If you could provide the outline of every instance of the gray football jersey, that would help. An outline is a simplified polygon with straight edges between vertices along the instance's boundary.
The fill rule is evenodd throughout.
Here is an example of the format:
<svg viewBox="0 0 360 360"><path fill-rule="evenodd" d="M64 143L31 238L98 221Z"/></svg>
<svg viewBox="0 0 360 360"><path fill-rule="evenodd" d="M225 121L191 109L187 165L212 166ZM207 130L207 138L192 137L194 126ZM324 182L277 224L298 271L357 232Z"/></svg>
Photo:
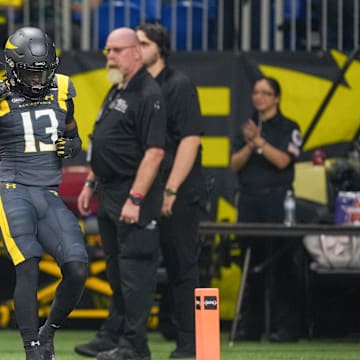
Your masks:
<svg viewBox="0 0 360 360"><path fill-rule="evenodd" d="M47 186L58 185L61 181L61 159L57 157L55 143L59 134L64 134L67 109L66 100L73 98L75 94L74 86L68 76L57 74L56 79L57 86L50 89L49 94L39 101L30 100L15 92L11 92L9 96L0 101L0 181L37 186Z"/></svg>

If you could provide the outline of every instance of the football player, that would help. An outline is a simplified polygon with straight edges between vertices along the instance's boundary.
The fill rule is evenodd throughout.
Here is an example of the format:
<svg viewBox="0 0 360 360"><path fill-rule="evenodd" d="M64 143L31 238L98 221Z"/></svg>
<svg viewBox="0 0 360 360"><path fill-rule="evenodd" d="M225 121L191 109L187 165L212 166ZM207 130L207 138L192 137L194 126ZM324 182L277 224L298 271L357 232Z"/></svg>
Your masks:
<svg viewBox="0 0 360 360"><path fill-rule="evenodd" d="M56 73L59 62L54 43L43 31L35 27L22 27L9 37L4 48L6 76L4 81L0 83L0 219L1 233L6 250L15 268L16 276L16 284L14 292L14 303L16 320L23 342L27 360L55 360L55 354L53 340L55 331L61 327L68 315L78 303L82 295L87 274L88 258L81 230L76 218L63 202L58 193L58 186L61 181L62 169L62 159L75 156L81 149L81 141L74 116L73 98L75 94L75 90L69 77ZM44 252L50 254L61 268L62 278L58 287L46 322L39 330L37 294L39 271L39 262Z"/></svg>

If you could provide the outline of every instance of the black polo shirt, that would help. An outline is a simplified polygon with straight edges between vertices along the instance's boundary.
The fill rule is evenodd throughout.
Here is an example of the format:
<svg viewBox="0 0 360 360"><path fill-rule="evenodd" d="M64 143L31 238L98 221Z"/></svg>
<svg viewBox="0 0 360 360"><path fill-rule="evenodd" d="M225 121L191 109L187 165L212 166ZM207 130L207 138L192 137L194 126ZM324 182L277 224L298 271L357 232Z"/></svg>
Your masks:
<svg viewBox="0 0 360 360"><path fill-rule="evenodd" d="M95 125L92 137L91 166L96 176L103 179L110 180L116 177L124 177L133 178L136 174L141 161L147 148L152 147L164 148L165 144L166 119L164 103L160 87L143 67L128 83L123 89L118 89L114 86L107 95Z"/></svg>
<svg viewBox="0 0 360 360"><path fill-rule="evenodd" d="M166 106L167 120L166 153L165 158L162 164L162 171L164 178L165 182L172 167L178 146L181 140L185 137L194 135L201 136L203 133L203 127L198 95L196 88L189 78L181 72L166 66L159 74L156 78L161 87ZM195 192L202 191L204 187L203 177L201 165L201 148L200 146L195 163L191 171L178 191L187 192L190 196Z"/></svg>
<svg viewBox="0 0 360 360"><path fill-rule="evenodd" d="M279 187L291 187L294 177L294 161L292 161L286 169L279 169L260 154L254 151L251 155L246 165L238 173L239 182L241 190L255 192L258 190L269 189ZM294 160L299 156L302 143L302 137L300 133L298 125L293 121L278 113L276 116L262 123L261 128L261 135L267 142L280 150L289 154ZM246 143L241 135L234 139L231 152L233 153L239 151Z"/></svg>

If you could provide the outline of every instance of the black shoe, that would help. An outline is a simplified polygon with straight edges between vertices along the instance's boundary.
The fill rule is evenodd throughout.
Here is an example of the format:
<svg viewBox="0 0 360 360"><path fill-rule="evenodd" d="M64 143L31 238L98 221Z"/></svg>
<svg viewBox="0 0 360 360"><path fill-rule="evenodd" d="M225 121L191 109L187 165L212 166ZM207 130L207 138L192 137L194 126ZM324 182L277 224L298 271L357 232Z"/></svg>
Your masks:
<svg viewBox="0 0 360 360"><path fill-rule="evenodd" d="M54 343L54 333L50 334L47 330L48 330L46 324L40 328L39 333L40 348L41 360L56 360L55 356Z"/></svg>
<svg viewBox="0 0 360 360"><path fill-rule="evenodd" d="M279 330L278 332L274 332L270 334L268 340L271 342L282 343L297 342L299 339L297 335L293 333L283 330Z"/></svg>
<svg viewBox="0 0 360 360"><path fill-rule="evenodd" d="M188 344L190 345L179 346L175 347L177 348L171 352L169 357L172 358L195 358L196 354L195 349L195 345L193 344Z"/></svg>
<svg viewBox="0 0 360 360"><path fill-rule="evenodd" d="M111 350L101 352L97 354L96 359L99 360L123 360L123 358L118 348L117 347Z"/></svg>
<svg viewBox="0 0 360 360"><path fill-rule="evenodd" d="M111 350L103 352L98 353L96 357L97 360L150 360L150 355L143 355L137 354L131 351L120 351L119 348L116 348Z"/></svg>
<svg viewBox="0 0 360 360"><path fill-rule="evenodd" d="M42 360L41 358L39 346L33 346L32 348L26 351L26 360Z"/></svg>
<svg viewBox="0 0 360 360"><path fill-rule="evenodd" d="M234 339L236 341L260 341L261 339L261 333L253 330L239 329L236 333Z"/></svg>
<svg viewBox="0 0 360 360"><path fill-rule="evenodd" d="M111 340L107 338L100 337L95 337L94 339L87 343L77 345L74 347L74 351L79 354L82 355L92 357L96 357L98 353L108 351L113 349L117 347L117 344Z"/></svg>

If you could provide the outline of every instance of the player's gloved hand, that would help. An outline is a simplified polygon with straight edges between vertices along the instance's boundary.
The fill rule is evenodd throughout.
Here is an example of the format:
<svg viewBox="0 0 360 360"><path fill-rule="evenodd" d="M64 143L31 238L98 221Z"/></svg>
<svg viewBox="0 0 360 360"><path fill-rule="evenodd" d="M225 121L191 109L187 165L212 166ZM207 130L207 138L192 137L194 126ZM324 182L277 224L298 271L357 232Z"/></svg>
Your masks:
<svg viewBox="0 0 360 360"><path fill-rule="evenodd" d="M70 138L60 137L55 141L56 151L57 156L61 158L67 159L72 157L73 153L73 149L72 140L74 139Z"/></svg>

